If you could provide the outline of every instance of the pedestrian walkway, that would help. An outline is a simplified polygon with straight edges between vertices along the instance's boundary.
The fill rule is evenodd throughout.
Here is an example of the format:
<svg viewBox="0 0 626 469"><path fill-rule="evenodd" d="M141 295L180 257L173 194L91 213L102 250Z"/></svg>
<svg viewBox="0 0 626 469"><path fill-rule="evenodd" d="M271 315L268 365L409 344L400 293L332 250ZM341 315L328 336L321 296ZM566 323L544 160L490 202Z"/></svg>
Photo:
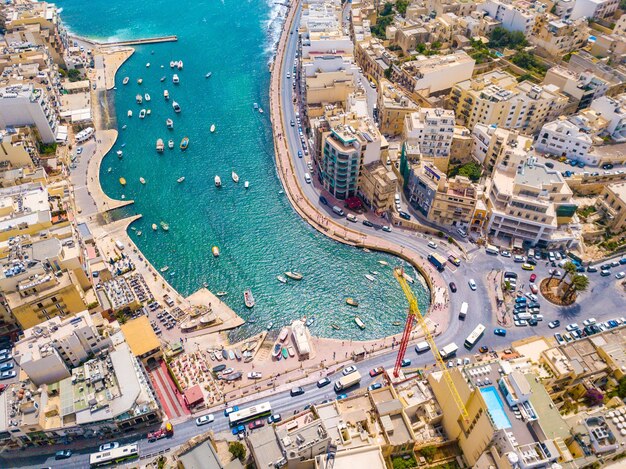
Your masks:
<svg viewBox="0 0 626 469"><path fill-rule="evenodd" d="M149 374L161 405L168 418L172 419L190 414L189 410L183 404L182 397L178 392L175 384L170 377L164 362L162 362L160 366L150 371Z"/></svg>

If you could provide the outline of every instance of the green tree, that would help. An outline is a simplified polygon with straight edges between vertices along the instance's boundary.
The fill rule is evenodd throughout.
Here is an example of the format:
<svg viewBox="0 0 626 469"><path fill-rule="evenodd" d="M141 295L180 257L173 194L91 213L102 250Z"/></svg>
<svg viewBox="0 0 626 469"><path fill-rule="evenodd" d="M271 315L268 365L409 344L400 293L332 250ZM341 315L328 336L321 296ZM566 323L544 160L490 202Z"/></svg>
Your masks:
<svg viewBox="0 0 626 469"><path fill-rule="evenodd" d="M626 376L620 379L619 382L617 390L617 395L622 399L626 398Z"/></svg>
<svg viewBox="0 0 626 469"><path fill-rule="evenodd" d="M391 24L393 20L393 16L389 15L390 16L382 16L377 19L377 24L371 27L372 34L381 39L386 39L386 28Z"/></svg>
<svg viewBox="0 0 626 469"><path fill-rule="evenodd" d="M501 27L495 27L490 36L490 46L501 48L506 47L514 49L519 49L529 45L523 33L518 31L509 31Z"/></svg>
<svg viewBox="0 0 626 469"><path fill-rule="evenodd" d="M571 276L575 273L577 268L575 264L574 264L570 261L569 261L565 263L563 267L564 271L563 275L559 281L559 285L561 285L565 279L569 276Z"/></svg>
<svg viewBox="0 0 626 469"><path fill-rule="evenodd" d="M432 462L433 459L437 450L434 446L427 446L425 447L420 449L419 451L422 456L429 462Z"/></svg>
<svg viewBox="0 0 626 469"><path fill-rule="evenodd" d="M563 294L562 299L565 299L572 296L576 292L583 292L587 290L590 283L588 277L584 275L574 275L567 289Z"/></svg>
<svg viewBox="0 0 626 469"><path fill-rule="evenodd" d="M74 82L78 81L82 79L81 72L77 69L70 69L68 72L68 77L70 82Z"/></svg>
<svg viewBox="0 0 626 469"><path fill-rule="evenodd" d="M232 441L234 442L230 442L228 447L229 451L233 457L233 459L238 459L243 462L246 456L246 449L245 447L241 442L237 441Z"/></svg>
<svg viewBox="0 0 626 469"><path fill-rule="evenodd" d="M397 0L395 5L398 12L399 13L404 17L406 15L406 11L411 1L407 0Z"/></svg>
<svg viewBox="0 0 626 469"><path fill-rule="evenodd" d="M393 4L389 2L386 2L383 8L383 9L379 15L380 16L387 16L392 14L393 8Z"/></svg>
<svg viewBox="0 0 626 469"><path fill-rule="evenodd" d="M392 465L393 469L408 469L417 467L417 464L413 456L408 457L398 456L393 458Z"/></svg>
<svg viewBox="0 0 626 469"><path fill-rule="evenodd" d="M471 180L475 182L479 180L481 176L482 172L481 167L477 164L473 162L461 166L453 167L449 172L449 176L452 177L459 175L468 177Z"/></svg>
<svg viewBox="0 0 626 469"><path fill-rule="evenodd" d="M392 66L390 66L384 71L384 75L387 80L391 80L392 72Z"/></svg>

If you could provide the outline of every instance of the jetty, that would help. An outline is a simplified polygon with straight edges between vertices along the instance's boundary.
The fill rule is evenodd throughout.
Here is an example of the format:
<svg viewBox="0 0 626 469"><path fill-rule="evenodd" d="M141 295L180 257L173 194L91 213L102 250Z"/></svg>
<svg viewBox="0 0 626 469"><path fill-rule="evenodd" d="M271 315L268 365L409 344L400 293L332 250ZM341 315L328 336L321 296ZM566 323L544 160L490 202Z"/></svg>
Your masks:
<svg viewBox="0 0 626 469"><path fill-rule="evenodd" d="M97 46L102 48L111 47L116 47L138 45L152 44L157 43L172 42L176 42L178 39L177 35L168 35L166 36L159 36L147 38L142 38L119 41L111 42L102 42L84 38L76 38L81 41L85 42L93 46Z"/></svg>

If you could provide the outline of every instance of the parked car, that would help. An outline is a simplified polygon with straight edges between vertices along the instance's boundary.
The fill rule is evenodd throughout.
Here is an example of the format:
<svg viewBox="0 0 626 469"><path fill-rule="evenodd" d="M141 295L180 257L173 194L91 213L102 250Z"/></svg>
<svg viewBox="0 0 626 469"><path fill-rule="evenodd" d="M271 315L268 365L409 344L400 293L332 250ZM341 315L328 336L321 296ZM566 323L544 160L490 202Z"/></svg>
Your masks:
<svg viewBox="0 0 626 469"><path fill-rule="evenodd" d="M197 426L201 426L210 423L214 421L214 416L210 414L209 414L197 418L195 422Z"/></svg>
<svg viewBox="0 0 626 469"><path fill-rule="evenodd" d="M13 370L9 370L11 371L5 371L1 373L0 374L0 380L4 380L13 378L16 376L16 372Z"/></svg>
<svg viewBox="0 0 626 469"><path fill-rule="evenodd" d="M261 379L262 377L262 373L257 371L252 371L254 372L249 372L247 376L249 380L250 379Z"/></svg>
<svg viewBox="0 0 626 469"><path fill-rule="evenodd" d="M408 213L404 211L400 211L398 212L400 217L406 220L411 220L411 215Z"/></svg>
<svg viewBox="0 0 626 469"><path fill-rule="evenodd" d="M252 430L263 427L265 424L264 420L258 419L250 423L249 424L249 429Z"/></svg>
<svg viewBox="0 0 626 469"><path fill-rule="evenodd" d="M529 279L530 282L533 283L536 281L537 277L537 275L533 273L533 275L532 273Z"/></svg>
<svg viewBox="0 0 626 469"><path fill-rule="evenodd" d="M364 226L372 227L374 226L373 223L368 220L363 220L362 223Z"/></svg>
<svg viewBox="0 0 626 469"><path fill-rule="evenodd" d="M566 328L567 331L573 331L579 329L579 327L577 323L574 323L567 325Z"/></svg>
<svg viewBox="0 0 626 469"><path fill-rule="evenodd" d="M66 459L71 457L72 455L72 451L70 450L60 450L55 453L55 460Z"/></svg>
<svg viewBox="0 0 626 469"><path fill-rule="evenodd" d="M270 415L267 420L268 424L271 424L280 422L282 420L282 416L279 414L273 414L275 415Z"/></svg>
<svg viewBox="0 0 626 469"><path fill-rule="evenodd" d="M438 248L438 244L437 243L433 241L429 241L428 243L428 247L433 248L431 249L436 249Z"/></svg>
<svg viewBox="0 0 626 469"><path fill-rule="evenodd" d="M391 228L389 226L385 225L383 227L382 225L382 230L386 232L391 232Z"/></svg>
<svg viewBox="0 0 626 469"><path fill-rule="evenodd" d="M411 361L412 360L405 358L401 361L401 367L406 367L411 365Z"/></svg>
<svg viewBox="0 0 626 469"><path fill-rule="evenodd" d="M598 268L594 266L588 266L587 268L587 272L592 273L594 273L598 271Z"/></svg>
<svg viewBox="0 0 626 469"><path fill-rule="evenodd" d="M523 263L522 265L522 269L524 270L528 270L530 271L534 270L535 266L531 264L527 263Z"/></svg>
<svg viewBox="0 0 626 469"><path fill-rule="evenodd" d="M238 426L233 428L231 432L232 434L236 436L244 433L245 431L245 427L244 425L240 425Z"/></svg>
<svg viewBox="0 0 626 469"><path fill-rule="evenodd" d="M555 333L554 336L558 343L561 345L565 344L566 342L560 333Z"/></svg>
<svg viewBox="0 0 626 469"><path fill-rule="evenodd" d="M325 377L317 381L317 387L320 388L321 388L330 384L331 382L329 378Z"/></svg>
<svg viewBox="0 0 626 469"><path fill-rule="evenodd" d="M486 346L482 346L479 348L479 352L482 353L487 353L489 350L490 349Z"/></svg>
<svg viewBox="0 0 626 469"><path fill-rule="evenodd" d="M9 353L3 353L5 354L0 354L0 363L2 363L8 361L12 359L12 355Z"/></svg>
<svg viewBox="0 0 626 469"><path fill-rule="evenodd" d="M382 367L377 367L371 370L370 370L369 374L371 377L375 377L383 373L384 372L384 368Z"/></svg>
<svg viewBox="0 0 626 469"><path fill-rule="evenodd" d="M0 365L0 372L4 372L10 370L14 368L14 364L13 362L10 362Z"/></svg>
<svg viewBox="0 0 626 469"><path fill-rule="evenodd" d="M376 390L382 388L382 384L380 383L373 383L368 387L368 391L371 391Z"/></svg>
<svg viewBox="0 0 626 469"><path fill-rule="evenodd" d="M615 273L615 278L619 280L620 279L622 279L626 277L626 273L622 271L616 274Z"/></svg>
<svg viewBox="0 0 626 469"><path fill-rule="evenodd" d="M500 336L505 337L506 335L506 330L501 328L498 328L494 329L494 334Z"/></svg>
<svg viewBox="0 0 626 469"><path fill-rule="evenodd" d="M506 250L504 250L500 252L500 255L503 257L509 258L511 257L511 253L508 251Z"/></svg>
<svg viewBox="0 0 626 469"><path fill-rule="evenodd" d="M291 389L290 394L293 397L301 395L305 393L303 387L296 387Z"/></svg>
<svg viewBox="0 0 626 469"><path fill-rule="evenodd" d="M326 206L328 205L328 201L327 200L324 196L321 196L320 195L319 200L321 204Z"/></svg>

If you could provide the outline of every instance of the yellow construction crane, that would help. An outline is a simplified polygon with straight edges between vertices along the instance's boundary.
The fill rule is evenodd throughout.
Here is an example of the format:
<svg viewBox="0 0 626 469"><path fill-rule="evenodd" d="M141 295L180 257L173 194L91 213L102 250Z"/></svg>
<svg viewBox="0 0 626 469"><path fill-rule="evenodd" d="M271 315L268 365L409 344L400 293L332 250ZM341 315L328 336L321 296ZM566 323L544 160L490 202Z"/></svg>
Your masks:
<svg viewBox="0 0 626 469"><path fill-rule="evenodd" d="M402 340L400 344L396 365L394 369L394 375L397 377L399 367L404 357L413 323L416 320L419 324L424 334L446 383L461 414L466 422L469 422L469 414L462 399L459 394L449 373L444 362L439 353L437 347L425 321L419 310L418 302L404 275L404 270L401 268L394 268L394 276L400 285L409 303L409 311Z"/></svg>

